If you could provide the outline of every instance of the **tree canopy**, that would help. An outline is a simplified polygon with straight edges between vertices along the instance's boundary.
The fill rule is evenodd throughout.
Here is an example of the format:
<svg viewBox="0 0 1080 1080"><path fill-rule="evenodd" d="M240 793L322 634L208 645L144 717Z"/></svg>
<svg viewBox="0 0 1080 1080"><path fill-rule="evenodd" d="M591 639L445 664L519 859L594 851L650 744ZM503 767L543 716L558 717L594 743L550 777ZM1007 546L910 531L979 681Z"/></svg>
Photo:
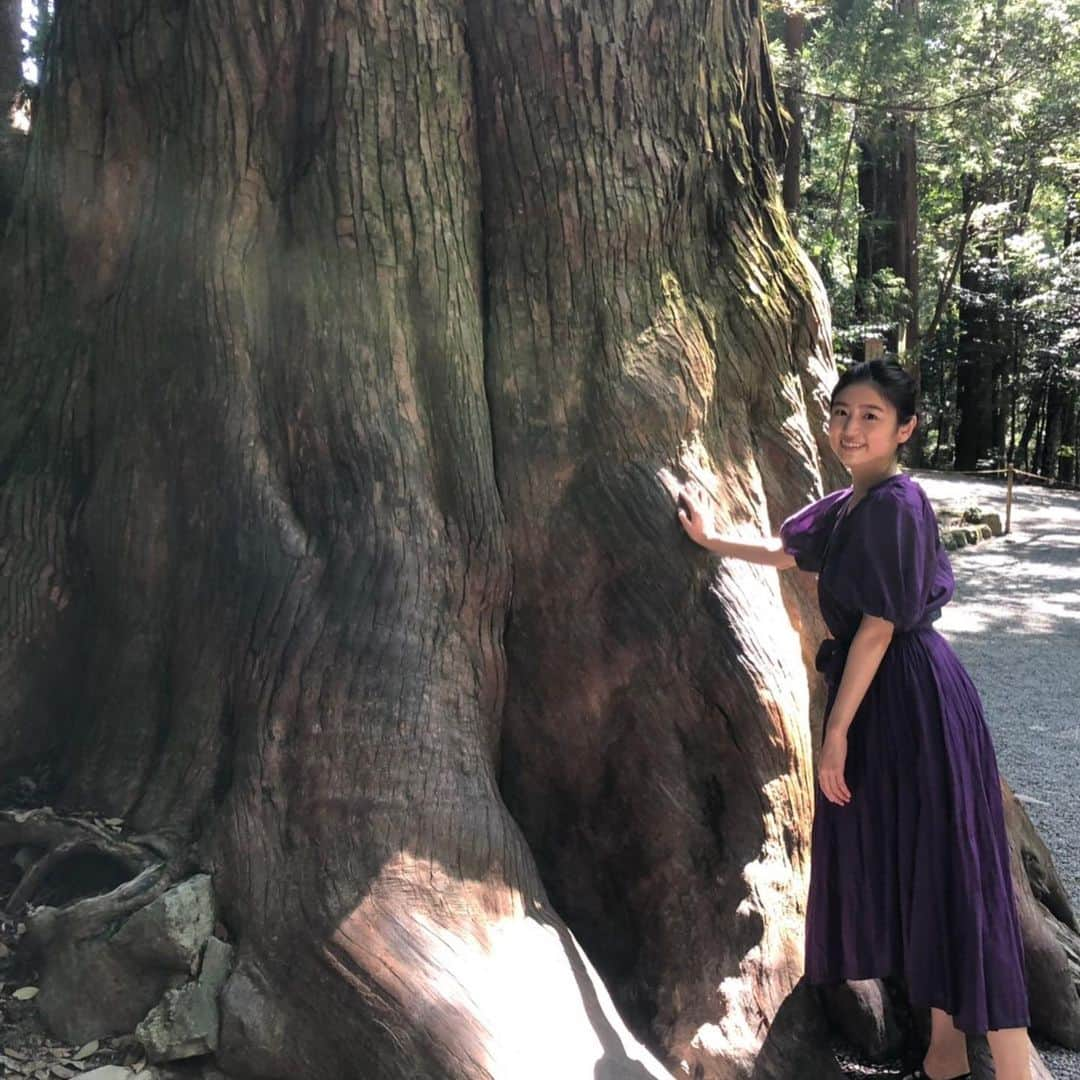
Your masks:
<svg viewBox="0 0 1080 1080"><path fill-rule="evenodd" d="M952 438L965 406L965 363L982 368L999 430L989 431L978 457L1011 459L1062 479L1074 478L1076 390L1080 362L1075 317L1080 303L1076 220L1080 170L1080 5L1074 0L832 0L820 3L773 4L766 10L780 82L795 92L801 126L799 201L791 212L802 243L822 275L831 301L839 351L857 352L867 333L883 334L914 311L922 337L908 344L923 372L924 416L932 432L928 449L940 464L951 464ZM865 272L857 254L861 235L888 224L861 191L859 147L900 125L910 125L917 145L918 289L913 291L893 267L878 265ZM785 44L785 26L794 19L805 23L804 43L796 50Z"/></svg>

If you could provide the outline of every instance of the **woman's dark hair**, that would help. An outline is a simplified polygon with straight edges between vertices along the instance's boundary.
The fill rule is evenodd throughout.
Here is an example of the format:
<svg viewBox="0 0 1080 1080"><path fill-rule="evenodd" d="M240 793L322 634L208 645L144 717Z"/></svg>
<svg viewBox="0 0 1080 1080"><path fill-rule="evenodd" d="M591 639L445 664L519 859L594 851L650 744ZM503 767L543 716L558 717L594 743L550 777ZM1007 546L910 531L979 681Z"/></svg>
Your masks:
<svg viewBox="0 0 1080 1080"><path fill-rule="evenodd" d="M917 414L916 401L916 380L895 361L875 360L857 362L841 376L832 392L830 405L834 402L839 393L849 386L859 383L872 383L896 409L899 425L904 423Z"/></svg>

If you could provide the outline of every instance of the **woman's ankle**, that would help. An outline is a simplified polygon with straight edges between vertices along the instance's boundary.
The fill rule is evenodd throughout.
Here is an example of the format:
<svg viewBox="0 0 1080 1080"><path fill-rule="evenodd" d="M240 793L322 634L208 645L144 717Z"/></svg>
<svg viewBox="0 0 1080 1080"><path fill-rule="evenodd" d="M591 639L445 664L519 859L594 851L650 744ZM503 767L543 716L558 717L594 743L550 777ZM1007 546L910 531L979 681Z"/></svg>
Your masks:
<svg viewBox="0 0 1080 1080"><path fill-rule="evenodd" d="M970 1068L966 1050L966 1042L962 1042L959 1046L941 1047L932 1047L928 1050L923 1062L923 1072L932 1080L952 1080L969 1072Z"/></svg>

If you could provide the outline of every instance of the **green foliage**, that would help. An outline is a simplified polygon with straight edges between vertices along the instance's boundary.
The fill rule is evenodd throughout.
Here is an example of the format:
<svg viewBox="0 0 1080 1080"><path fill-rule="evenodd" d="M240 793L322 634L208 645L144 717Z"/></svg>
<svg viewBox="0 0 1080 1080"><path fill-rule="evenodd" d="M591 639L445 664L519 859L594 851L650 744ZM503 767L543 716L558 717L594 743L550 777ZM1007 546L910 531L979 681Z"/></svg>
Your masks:
<svg viewBox="0 0 1080 1080"><path fill-rule="evenodd" d="M915 125L918 162L919 327L934 332L919 345L932 404L949 420L956 420L952 392L958 340L974 330L963 313L978 312L979 333L991 333L1011 351L1006 390L1031 397L1049 370L1060 383L1080 380L1080 0L830 0L798 7L774 0L766 6L767 27L774 42L782 42L785 19L796 9L808 19L806 42L798 57L787 56L782 44L773 46L780 85L801 90L803 133L801 202L794 220L801 242L820 271L832 303L838 351L905 318L912 300L899 277L879 270L870 280L858 280L856 250L862 216L856 173L859 140L876 140L888 150L889 134L908 121ZM944 290L965 230L967 239L963 288L958 273ZM1017 421L1029 406L1022 399Z"/></svg>
<svg viewBox="0 0 1080 1080"><path fill-rule="evenodd" d="M26 80L29 84L34 85L38 82L44 65L47 40L52 21L54 8L54 0L24 0L22 27L24 33L23 50L24 61L23 68Z"/></svg>

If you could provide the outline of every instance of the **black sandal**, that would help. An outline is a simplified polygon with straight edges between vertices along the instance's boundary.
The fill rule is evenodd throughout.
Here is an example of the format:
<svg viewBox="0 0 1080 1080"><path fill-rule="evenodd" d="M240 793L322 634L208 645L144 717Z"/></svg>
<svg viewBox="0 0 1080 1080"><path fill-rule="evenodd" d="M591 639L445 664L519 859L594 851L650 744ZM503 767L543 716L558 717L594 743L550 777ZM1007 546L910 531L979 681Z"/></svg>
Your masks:
<svg viewBox="0 0 1080 1080"><path fill-rule="evenodd" d="M915 1070L904 1074L901 1080L932 1080L924 1072L921 1067L915 1067ZM972 1076L970 1071L949 1079L952 1080L971 1080Z"/></svg>

